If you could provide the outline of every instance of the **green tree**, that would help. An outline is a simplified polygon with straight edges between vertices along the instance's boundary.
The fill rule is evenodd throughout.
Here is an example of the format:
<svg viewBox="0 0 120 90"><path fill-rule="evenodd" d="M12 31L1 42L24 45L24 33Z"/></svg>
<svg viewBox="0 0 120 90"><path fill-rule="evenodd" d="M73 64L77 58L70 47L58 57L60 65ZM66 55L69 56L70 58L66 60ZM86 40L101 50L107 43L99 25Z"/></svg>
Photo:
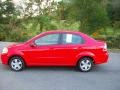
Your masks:
<svg viewBox="0 0 120 90"><path fill-rule="evenodd" d="M27 6L25 8L19 7L20 10L21 8L23 13L22 16L23 14L23 19L26 23L30 23L32 24L31 28L35 30L38 29L39 29L39 33L45 30L52 29L56 29L56 25L55 27L52 23L51 24L52 20L51 21L52 17L51 15L55 7L54 4L56 3L53 1L50 2L49 0L29 0L29 2L25 2L23 3Z"/></svg>
<svg viewBox="0 0 120 90"><path fill-rule="evenodd" d="M75 20L80 22L80 31L90 34L91 34L97 30L102 29L104 29L105 31L105 29L108 25L109 19L108 19L106 10L103 4L102 3L103 0L70 0L71 7L69 12L70 12L71 17L75 19Z"/></svg>
<svg viewBox="0 0 120 90"><path fill-rule="evenodd" d="M110 17L111 25L114 27L120 28L120 0L108 0L107 9L109 19Z"/></svg>
<svg viewBox="0 0 120 90"><path fill-rule="evenodd" d="M9 38L8 34L9 36L12 29L15 24L15 19L16 21L15 17L16 19L16 11L14 5L11 0L6 0L4 1L0 0L0 33L1 31L0 36L0 40L5 40L8 36Z"/></svg>

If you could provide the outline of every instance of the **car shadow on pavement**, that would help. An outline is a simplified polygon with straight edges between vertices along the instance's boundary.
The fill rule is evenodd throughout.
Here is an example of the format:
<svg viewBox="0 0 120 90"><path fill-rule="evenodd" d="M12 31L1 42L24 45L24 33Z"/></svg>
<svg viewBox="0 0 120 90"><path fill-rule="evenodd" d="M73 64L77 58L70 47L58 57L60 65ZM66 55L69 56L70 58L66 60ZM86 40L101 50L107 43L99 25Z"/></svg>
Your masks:
<svg viewBox="0 0 120 90"><path fill-rule="evenodd" d="M28 67L23 70L23 71L28 72L26 71L30 72L35 71L33 72L40 71L45 72L49 71L62 72L62 71L65 72L65 71L68 72L79 72L79 71L77 68L73 67L68 67L62 66L64 67L52 66L46 66L48 67L44 66L39 66L35 67ZM105 73L110 72L116 72L114 73L119 72L120 72L120 69L116 69L112 68L112 70L109 66L105 65L98 65L94 66L94 68L89 72L93 73L91 72L99 72L100 73L107 72ZM5 71L3 70L7 71L11 71L12 70L8 67L10 66L0 64L0 71Z"/></svg>
<svg viewBox="0 0 120 90"><path fill-rule="evenodd" d="M68 72L78 71L73 67L67 67L63 66L65 67L52 66L46 66L48 67L42 66L38 66L40 67L28 67L24 70L27 71L46 71L44 72L49 71L55 71L60 72L64 71L62 72L67 71L67 72L70 71Z"/></svg>

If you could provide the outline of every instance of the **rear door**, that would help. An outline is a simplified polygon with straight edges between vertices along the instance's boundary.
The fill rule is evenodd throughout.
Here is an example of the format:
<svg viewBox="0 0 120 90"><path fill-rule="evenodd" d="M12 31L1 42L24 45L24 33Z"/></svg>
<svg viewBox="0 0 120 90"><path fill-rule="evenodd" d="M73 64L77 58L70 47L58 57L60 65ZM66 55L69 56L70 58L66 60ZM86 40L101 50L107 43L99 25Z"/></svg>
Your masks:
<svg viewBox="0 0 120 90"><path fill-rule="evenodd" d="M56 61L56 64L60 65L64 65L62 66L67 65L74 65L76 62L76 58L78 54L82 51L82 47L84 46L83 42L84 44L84 41L82 37L80 35L67 33L63 33L62 35L61 33L61 44L57 45L53 47L54 51L54 54L51 56L55 57L52 59L56 59L53 61Z"/></svg>

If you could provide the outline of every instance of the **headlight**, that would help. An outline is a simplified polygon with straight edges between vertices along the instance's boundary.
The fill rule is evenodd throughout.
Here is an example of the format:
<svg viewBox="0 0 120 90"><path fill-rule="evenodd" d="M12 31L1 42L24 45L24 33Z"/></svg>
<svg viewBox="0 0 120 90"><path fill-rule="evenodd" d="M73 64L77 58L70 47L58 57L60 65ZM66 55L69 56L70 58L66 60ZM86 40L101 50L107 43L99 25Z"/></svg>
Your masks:
<svg viewBox="0 0 120 90"><path fill-rule="evenodd" d="M8 53L8 48L6 47L4 47L2 51L2 54L4 54Z"/></svg>

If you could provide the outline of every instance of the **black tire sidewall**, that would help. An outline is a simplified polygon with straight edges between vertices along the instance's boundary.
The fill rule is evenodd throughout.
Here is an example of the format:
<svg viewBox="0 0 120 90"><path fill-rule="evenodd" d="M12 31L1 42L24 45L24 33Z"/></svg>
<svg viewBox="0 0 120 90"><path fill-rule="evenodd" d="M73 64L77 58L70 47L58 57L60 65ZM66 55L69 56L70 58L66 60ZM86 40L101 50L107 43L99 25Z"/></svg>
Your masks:
<svg viewBox="0 0 120 90"><path fill-rule="evenodd" d="M92 70L94 64L93 63L92 59L87 57L83 57L85 58L81 58L79 61L77 66L80 71L83 72L88 72ZM89 60L91 64L91 68L89 70L85 71L81 69L80 65L82 61L84 61L85 60Z"/></svg>
<svg viewBox="0 0 120 90"><path fill-rule="evenodd" d="M9 67L10 65L11 70L16 71L20 71L24 69L25 68L25 64L22 58L17 56L15 56L11 58L9 62ZM18 70L13 69L11 65L12 60L14 60L15 59L19 59L22 63L22 68Z"/></svg>

